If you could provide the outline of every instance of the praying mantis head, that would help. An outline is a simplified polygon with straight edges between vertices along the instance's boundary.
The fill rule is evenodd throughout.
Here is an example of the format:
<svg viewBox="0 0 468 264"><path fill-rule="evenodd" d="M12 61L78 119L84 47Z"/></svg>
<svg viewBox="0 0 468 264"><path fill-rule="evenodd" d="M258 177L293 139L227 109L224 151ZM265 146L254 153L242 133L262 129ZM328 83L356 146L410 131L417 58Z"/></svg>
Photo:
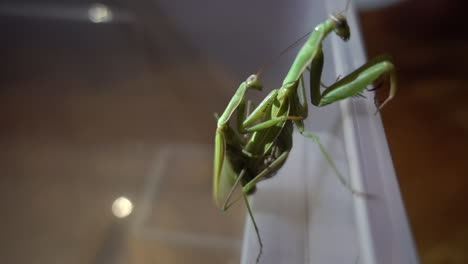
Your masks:
<svg viewBox="0 0 468 264"><path fill-rule="evenodd" d="M339 36L345 41L349 40L350 36L350 31L348 23L346 18L344 14L348 9L350 5L350 0L347 0L345 9L342 11L338 13L332 14L330 15L330 19L334 22L335 26L335 33Z"/></svg>
<svg viewBox="0 0 468 264"><path fill-rule="evenodd" d="M332 14L330 15L330 19L334 22L336 27L335 28L334 30L336 34L342 38L345 41L349 40L350 36L350 29L345 16L341 13L336 13L338 14Z"/></svg>
<svg viewBox="0 0 468 264"><path fill-rule="evenodd" d="M258 75L260 74L253 74L249 76L246 81L245 81L249 88L255 89L258 90L262 90L263 87L260 81L259 80Z"/></svg>

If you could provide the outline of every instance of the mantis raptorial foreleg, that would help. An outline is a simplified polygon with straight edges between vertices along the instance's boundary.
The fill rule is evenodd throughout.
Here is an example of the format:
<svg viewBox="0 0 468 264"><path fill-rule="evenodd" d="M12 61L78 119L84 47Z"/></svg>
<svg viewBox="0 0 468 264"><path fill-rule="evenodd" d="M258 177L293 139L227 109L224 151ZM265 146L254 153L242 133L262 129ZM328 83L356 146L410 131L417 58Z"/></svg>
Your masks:
<svg viewBox="0 0 468 264"><path fill-rule="evenodd" d="M279 89L275 89L270 93L252 113L251 115L247 117L243 124L241 131L246 133L250 133L258 131L269 128L276 125L281 124L288 120L301 120L306 118L307 112L307 103L305 99L300 103L305 109L305 114L303 110L300 116L290 115L284 115L276 117L271 117L267 120L253 125L252 124L262 118L273 105L277 99ZM299 85L299 82L294 82L288 85L292 86L290 87ZM305 91L304 89L301 97L305 98ZM303 88L303 78L300 78L301 84ZM296 105L294 104L287 104L293 107ZM288 100L288 98L284 98L284 100Z"/></svg>
<svg viewBox="0 0 468 264"><path fill-rule="evenodd" d="M248 89L262 90L262 86L258 79L257 75L251 75L242 83L240 85L235 94L231 99L223 114L217 118L217 127L215 137L214 155L213 192L214 198L219 207L221 205L221 201L225 199L229 187L235 179L235 169L227 156L229 154L226 149L228 144L237 148L242 149L243 139L238 136L229 125L229 121L233 113L239 110L240 105L240 112L244 112L245 100L245 94ZM228 169L223 168L225 165L231 167ZM229 176L223 175L224 174L229 174Z"/></svg>
<svg viewBox="0 0 468 264"><path fill-rule="evenodd" d="M244 132L243 129L244 129L251 126L257 121L264 117L265 113L268 113L268 111L272 105L275 100L278 93L278 89L273 89L264 99L252 112L244 121L242 125L241 131Z"/></svg>
<svg viewBox="0 0 468 264"><path fill-rule="evenodd" d="M354 194L360 195L364 195L362 192L355 190L342 174L341 174L333 160L326 149L320 141L318 136L306 131L305 130L304 122L301 120L296 120L294 122L300 133L303 136L313 140L318 146L321 152L325 158L327 162L332 169L334 173L338 178L341 183ZM298 103L297 103L294 111L304 114L304 120L307 116L307 104L305 96L305 87L303 84L303 78L300 79L301 83L302 83L301 88L298 92Z"/></svg>
<svg viewBox="0 0 468 264"><path fill-rule="evenodd" d="M278 124L279 124L288 120L300 120L304 119L304 117L298 116L282 116L280 117L276 117L264 122L258 124L249 128L245 129L245 131L250 133L253 132L259 131L265 129L267 129Z"/></svg>
<svg viewBox="0 0 468 264"><path fill-rule="evenodd" d="M239 109L239 105L243 108L245 101L245 95L248 89L252 89L261 90L262 86L258 79L257 75L253 74L253 75L249 76L246 81L242 82L223 113L219 118L217 124L217 128L221 127L228 122L231 116L235 111Z"/></svg>
<svg viewBox="0 0 468 264"><path fill-rule="evenodd" d="M379 106L379 110L389 102L393 98L396 93L397 88L396 87L397 83L394 65L390 62L389 57L384 55L376 57L348 75L342 78L331 85L321 93L320 88L320 81L323 65L323 53L320 47L320 51L311 63L310 78L311 100L313 105L320 106L324 106L349 97L357 95L365 89L369 85L382 75L387 73L390 74L390 90L389 95L385 101Z"/></svg>
<svg viewBox="0 0 468 264"><path fill-rule="evenodd" d="M252 112L255 107L254 103L250 100L247 100L246 106L245 107L243 111L238 111L237 122L237 127L238 131L242 131L244 122ZM245 134L244 133L244 137L246 137L249 135Z"/></svg>

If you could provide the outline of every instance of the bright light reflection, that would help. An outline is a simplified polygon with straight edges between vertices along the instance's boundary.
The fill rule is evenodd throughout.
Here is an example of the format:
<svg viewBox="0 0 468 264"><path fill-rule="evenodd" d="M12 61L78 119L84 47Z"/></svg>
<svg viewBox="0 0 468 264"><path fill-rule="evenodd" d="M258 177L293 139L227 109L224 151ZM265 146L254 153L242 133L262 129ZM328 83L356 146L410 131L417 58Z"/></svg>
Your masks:
<svg viewBox="0 0 468 264"><path fill-rule="evenodd" d="M91 5L88 11L88 16L91 22L97 23L101 23L110 22L112 19L112 13L110 9L106 6L105 5L96 3L96 4Z"/></svg>
<svg viewBox="0 0 468 264"><path fill-rule="evenodd" d="M122 196L122 197L117 198L113 203L112 206L112 211L114 215L115 216L119 218L124 218L131 214L131 213L133 209L133 205L131 201L127 198Z"/></svg>

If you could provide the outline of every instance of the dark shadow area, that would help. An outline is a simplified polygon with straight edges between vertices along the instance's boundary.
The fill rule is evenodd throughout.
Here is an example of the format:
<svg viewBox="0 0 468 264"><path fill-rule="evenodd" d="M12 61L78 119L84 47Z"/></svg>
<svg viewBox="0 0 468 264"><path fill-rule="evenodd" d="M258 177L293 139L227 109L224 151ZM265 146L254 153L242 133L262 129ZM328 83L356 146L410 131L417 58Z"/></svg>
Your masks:
<svg viewBox="0 0 468 264"><path fill-rule="evenodd" d="M386 51L393 56L399 78L399 90L396 99L383 110L383 119L399 180L422 263L468 263L468 216L466 209L468 195L465 189L467 185L468 165L466 161L466 146L468 146L468 91L467 87L468 75L468 37L468 28L465 21L467 6L465 1L428 1L412 0L378 11L361 12L361 22L369 58ZM381 97L387 91L379 90Z"/></svg>

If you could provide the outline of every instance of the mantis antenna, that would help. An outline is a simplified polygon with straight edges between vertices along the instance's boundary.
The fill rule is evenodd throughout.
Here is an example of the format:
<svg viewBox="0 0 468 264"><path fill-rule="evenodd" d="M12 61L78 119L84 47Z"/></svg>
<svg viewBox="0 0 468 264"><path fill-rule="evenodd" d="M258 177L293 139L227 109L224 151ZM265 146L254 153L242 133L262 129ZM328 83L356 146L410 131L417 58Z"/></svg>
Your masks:
<svg viewBox="0 0 468 264"><path fill-rule="evenodd" d="M348 10L350 2L351 2L351 0L347 0L345 9L343 11L339 12L339 14L343 14L344 13Z"/></svg>
<svg viewBox="0 0 468 264"><path fill-rule="evenodd" d="M260 68L256 75L258 76L266 69L270 66L279 58L292 48L312 33L310 32L307 33L303 35L294 42L284 49L273 59Z"/></svg>

